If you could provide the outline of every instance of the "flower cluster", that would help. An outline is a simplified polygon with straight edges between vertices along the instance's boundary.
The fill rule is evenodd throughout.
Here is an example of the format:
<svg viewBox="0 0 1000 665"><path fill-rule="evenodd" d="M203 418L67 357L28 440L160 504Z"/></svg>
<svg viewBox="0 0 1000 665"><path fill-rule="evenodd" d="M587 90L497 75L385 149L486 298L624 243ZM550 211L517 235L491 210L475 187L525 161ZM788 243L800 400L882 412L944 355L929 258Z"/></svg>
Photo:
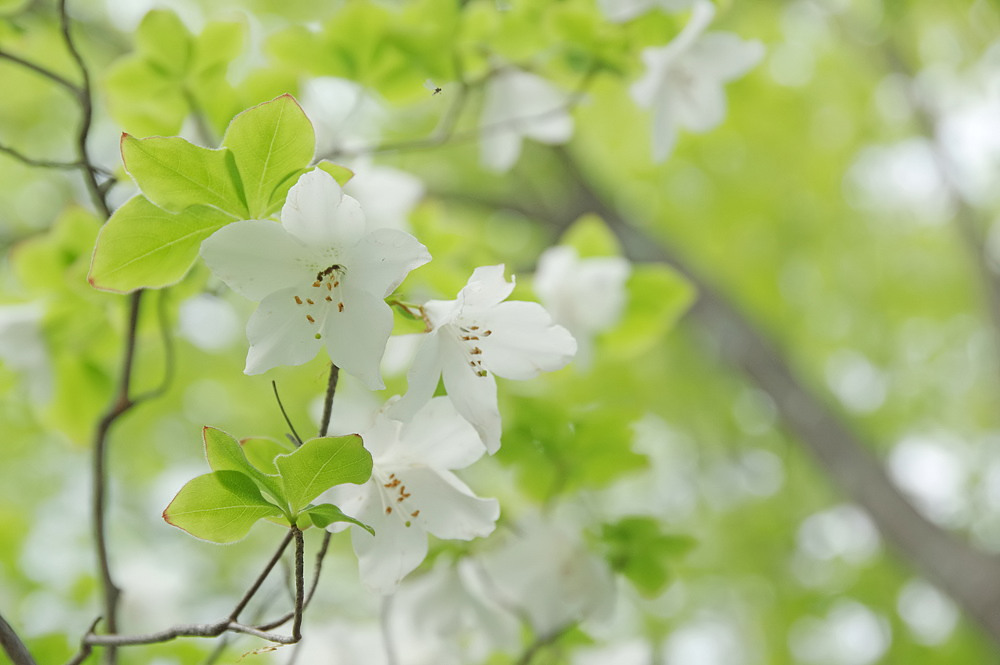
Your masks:
<svg viewBox="0 0 1000 665"><path fill-rule="evenodd" d="M403 396L390 398L361 436L374 464L371 479L361 487L343 485L332 490L332 498L346 513L374 527L375 535L355 529L352 540L364 582L373 589L387 594L425 558L428 534L447 539L469 539L490 535L500 514L497 500L479 498L453 473L500 449L501 431L495 375L511 379L528 379L565 366L576 352L576 340L537 303L507 300L515 285L504 278L504 265L478 267L454 301L429 301L417 307L428 326L408 375L409 389ZM260 303L246 326L250 347L244 372L255 375L279 366L304 364L324 348L333 363L371 389L384 388L379 366L393 326L392 311L385 301L410 271L431 260L426 248L409 234L397 229L369 227L359 204L326 172L317 168L302 175L289 192L278 222L270 220L246 220L227 225L204 241L200 253L213 273L237 292ZM440 379L448 396L431 398Z"/></svg>

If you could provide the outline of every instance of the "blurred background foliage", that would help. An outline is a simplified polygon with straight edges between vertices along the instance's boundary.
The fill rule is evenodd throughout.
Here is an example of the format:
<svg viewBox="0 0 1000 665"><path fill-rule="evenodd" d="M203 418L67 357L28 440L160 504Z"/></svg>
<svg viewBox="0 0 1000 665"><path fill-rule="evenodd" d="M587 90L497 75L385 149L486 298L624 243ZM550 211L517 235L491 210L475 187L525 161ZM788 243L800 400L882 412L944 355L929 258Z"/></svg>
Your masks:
<svg viewBox="0 0 1000 665"><path fill-rule="evenodd" d="M767 56L745 77L728 85L725 124L703 135L684 133L665 164L651 161L648 115L631 101L627 87L641 74L640 50L664 44L683 27L683 16L653 11L625 24L608 23L591 0L354 2L81 0L69 3L75 31L94 78L98 111L90 146L98 164L119 174L111 196L119 205L134 191L116 153L120 133L177 135L214 146L233 114L285 92L301 96L311 77L343 77L364 85L384 110L375 160L419 176L426 192L408 222L436 259L406 280L406 295L450 299L475 266L503 262L519 280L517 297L534 300L529 278L539 255L596 199L672 253L774 341L813 398L843 419L925 517L985 553L1000 551L1000 419L995 294L1000 243L994 222L1000 209L1000 3L992 1L818 0L720 3L713 27L763 41ZM999 663L998 646L912 565L912 553L889 546L869 516L784 426L776 399L727 362L719 339L683 313L699 291L662 264L640 263L629 280L629 310L618 327L598 340L594 363L523 384L500 384L505 448L474 475L480 496L499 496L506 521L534 502L577 501L590 517L589 544L635 587L623 593L638 611L604 636L637 635L655 645L658 659L679 665L935 663ZM111 396L123 334L124 299L90 289L85 278L99 221L76 174L33 167L0 153L0 298L6 303L43 302L41 364L18 363L16 351L1 354L0 606L17 622L40 663L66 660L94 617L95 586L86 506L88 446L94 424ZM199 429L210 424L240 436L281 436L286 429L265 378L244 376L242 323L252 309L196 268L182 283L148 299L140 326L139 388L153 388L170 371L169 389L126 418L112 436L113 552L126 592L127 625L136 632L223 614L271 550L276 531L259 527L240 545L223 549L192 541L158 519L174 491L203 465ZM527 144L516 168L499 176L479 168L475 120L493 57L529 68L567 91L579 90L573 139L564 147ZM66 91L13 62L0 59L0 142L38 160L71 160L78 109ZM0 47L74 79L51 2L0 2ZM317 628L359 618L371 604L358 588L349 546L340 535L311 618ZM302 367L272 371L292 420L308 431L327 379L322 358ZM122 652L126 663L197 663L211 650L202 642L180 641ZM594 255L623 251L596 221L596 233L577 225L569 242ZM372 397L345 379L334 413L344 423ZM536 662L570 662L578 639L572 635ZM469 99L450 134L438 133L459 96ZM387 368L388 396L406 388L401 366ZM328 157L351 161L361 149L340 143ZM449 542L431 553L446 558L469 548ZM227 650L231 662L253 646L241 639ZM164 344L163 325L176 332L173 345ZM190 312L207 306L213 320Z"/></svg>

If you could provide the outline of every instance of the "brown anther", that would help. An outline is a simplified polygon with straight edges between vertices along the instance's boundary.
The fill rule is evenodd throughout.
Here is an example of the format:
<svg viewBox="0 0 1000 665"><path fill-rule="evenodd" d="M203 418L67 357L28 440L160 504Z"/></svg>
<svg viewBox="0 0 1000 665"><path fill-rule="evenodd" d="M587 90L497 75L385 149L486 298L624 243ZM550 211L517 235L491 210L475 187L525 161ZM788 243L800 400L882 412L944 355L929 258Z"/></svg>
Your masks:
<svg viewBox="0 0 1000 665"><path fill-rule="evenodd" d="M475 325L474 326L470 326L469 330L470 330L474 331L479 329L479 326Z"/></svg>
<svg viewBox="0 0 1000 665"><path fill-rule="evenodd" d="M328 290L332 291L334 287L334 284L327 282L327 286Z"/></svg>
<svg viewBox="0 0 1000 665"><path fill-rule="evenodd" d="M485 337L491 335L492 333L492 331L488 330L481 332L481 335Z"/></svg>
<svg viewBox="0 0 1000 665"><path fill-rule="evenodd" d="M387 515L392 513L392 507L388 507L388 505L385 510L385 512Z"/></svg>
<svg viewBox="0 0 1000 665"><path fill-rule="evenodd" d="M332 302L332 297L330 296L326 296L325 299L328 302Z"/></svg>
<svg viewBox="0 0 1000 665"><path fill-rule="evenodd" d="M339 280L332 282L331 290L334 287L338 287L340 283L339 284Z"/></svg>
<svg viewBox="0 0 1000 665"><path fill-rule="evenodd" d="M320 281L316 281L311 285L314 287L318 287L322 284L321 283Z"/></svg>
<svg viewBox="0 0 1000 665"><path fill-rule="evenodd" d="M294 301L295 299L296 304L300 305L304 302L302 300L298 295L294 296Z"/></svg>
<svg viewBox="0 0 1000 665"><path fill-rule="evenodd" d="M464 341L477 341L479 338L477 336L467 335L468 336L463 336L460 338Z"/></svg>
<svg viewBox="0 0 1000 665"><path fill-rule="evenodd" d="M486 370L478 370L476 373L477 376L481 377L485 377L488 375L487 374Z"/></svg>
<svg viewBox="0 0 1000 665"><path fill-rule="evenodd" d="M307 298L306 301L308 304L313 305L315 304L313 300Z"/></svg>
<svg viewBox="0 0 1000 665"><path fill-rule="evenodd" d="M482 354L482 349L478 347L474 347L472 351L471 352L472 355L477 355Z"/></svg>
<svg viewBox="0 0 1000 665"><path fill-rule="evenodd" d="M418 517L420 513L420 510L417 510L412 513L411 512L411 517L414 518Z"/></svg>
<svg viewBox="0 0 1000 665"><path fill-rule="evenodd" d="M338 312L343 312L344 310L344 304L343 302L339 302L338 305Z"/></svg>
<svg viewBox="0 0 1000 665"><path fill-rule="evenodd" d="M315 319L310 315L306 315L307 320L311 323L315 323Z"/></svg>
<svg viewBox="0 0 1000 665"><path fill-rule="evenodd" d="M402 496L401 496L397 498L397 501L398 503L403 501L406 498Z"/></svg>

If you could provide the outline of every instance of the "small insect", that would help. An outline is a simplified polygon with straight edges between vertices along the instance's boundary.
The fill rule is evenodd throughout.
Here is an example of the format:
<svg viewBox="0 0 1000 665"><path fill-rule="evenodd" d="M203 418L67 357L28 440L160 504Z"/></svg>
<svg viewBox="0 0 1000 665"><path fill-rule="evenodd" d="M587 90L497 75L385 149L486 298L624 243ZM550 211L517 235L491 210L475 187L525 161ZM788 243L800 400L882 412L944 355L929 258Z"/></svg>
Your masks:
<svg viewBox="0 0 1000 665"><path fill-rule="evenodd" d="M316 280L321 281L324 277L328 276L334 272L343 270L343 267L339 264L334 264L317 273Z"/></svg>
<svg viewBox="0 0 1000 665"><path fill-rule="evenodd" d="M438 86L430 79L426 79L423 85L428 90L432 91L432 96L438 94L442 92L442 88Z"/></svg>

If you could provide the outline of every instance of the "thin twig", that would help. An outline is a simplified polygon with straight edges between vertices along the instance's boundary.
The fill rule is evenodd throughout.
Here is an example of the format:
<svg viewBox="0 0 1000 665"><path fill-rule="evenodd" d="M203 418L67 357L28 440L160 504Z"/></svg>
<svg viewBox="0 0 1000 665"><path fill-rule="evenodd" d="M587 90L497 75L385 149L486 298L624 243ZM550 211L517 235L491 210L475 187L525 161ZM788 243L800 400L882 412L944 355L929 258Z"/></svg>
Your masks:
<svg viewBox="0 0 1000 665"><path fill-rule="evenodd" d="M99 422L95 435L93 445L94 452L92 474L92 518L103 600L103 616L108 633L116 633L118 629L117 618L118 603L121 591L114 581L111 569L106 535L107 491L107 460L108 434L115 421L135 406L136 402L129 397L137 334L137 329L142 291L136 291L130 298L125 350L118 389L109 408ZM106 651L106 662L111 665L115 662L114 649Z"/></svg>
<svg viewBox="0 0 1000 665"><path fill-rule="evenodd" d="M31 167L46 168L65 170L72 170L79 169L81 165L80 161L71 162L34 159L11 147L0 143L0 152L9 156Z"/></svg>
<svg viewBox="0 0 1000 665"><path fill-rule="evenodd" d="M84 643L96 646L117 647L164 643L180 637L217 637L226 632L234 632L246 634L280 644L292 644L299 640L289 636L261 631L253 627L231 621L227 618L213 623L180 625L162 631L140 635L95 634L91 633L84 638Z"/></svg>
<svg viewBox="0 0 1000 665"><path fill-rule="evenodd" d="M272 388L281 413L292 434L294 441L297 446L301 446L303 442L302 438L298 434L287 413L284 407L277 388L276 381L272 380Z"/></svg>
<svg viewBox="0 0 1000 665"><path fill-rule="evenodd" d="M70 21L67 9L67 0L59 0L59 14L61 33L66 46L80 73L83 85L75 89L77 98L81 107L81 116L77 138L78 157L81 163L81 171L94 204L106 219L111 216L111 210L106 198L106 192L98 182L96 176L97 170L91 166L87 145L93 119L92 93L89 72L71 35Z"/></svg>
<svg viewBox="0 0 1000 665"><path fill-rule="evenodd" d="M258 576L254 582L234 608L229 616L229 620L233 622L237 621L241 612L242 612L261 586L274 567L280 560L285 550L292 539L292 533L289 531L283 539L275 553L266 565L264 569Z"/></svg>
<svg viewBox="0 0 1000 665"><path fill-rule="evenodd" d="M9 624L0 614L0 646L10 659L13 665L37 665L33 657L14 629Z"/></svg>
<svg viewBox="0 0 1000 665"><path fill-rule="evenodd" d="M294 616L292 630L292 637L297 643L301 638L301 628L303 616L304 604L304 540L302 531L293 523L291 530L295 540L295 567L294 576L295 591Z"/></svg>
<svg viewBox="0 0 1000 665"><path fill-rule="evenodd" d="M57 73L38 64L15 55L6 51L0 50L0 59L6 59L30 70L52 81L65 88L75 95L79 95L80 91L80 87L70 81Z"/></svg>
<svg viewBox="0 0 1000 665"><path fill-rule="evenodd" d="M167 306L169 289L165 288L160 290L157 302L157 315L160 334L164 352L164 375L158 386L133 398L134 403L143 402L160 397L167 391L172 383L175 373L175 347L169 317L169 310Z"/></svg>
<svg viewBox="0 0 1000 665"><path fill-rule="evenodd" d="M77 653L66 665L80 665L88 659L94 649L92 645L81 642L81 647ZM85 636L93 633L101 619L101 617L97 617L92 623L85 634Z"/></svg>
<svg viewBox="0 0 1000 665"><path fill-rule="evenodd" d="M320 577L325 556L328 550L332 535L329 531L325 531L323 541L319 550L316 555L314 564L313 581L303 603L303 611L308 607L316 591ZM288 612L287 614L266 624L262 624L254 626L259 630L268 631L272 630L286 623L294 618L294 612Z"/></svg>
<svg viewBox="0 0 1000 665"><path fill-rule="evenodd" d="M331 363L331 367L329 376L327 389L324 402L324 409L319 430L319 436L326 436L328 432L332 413L332 406L336 391L339 378L339 367L335 364Z"/></svg>

